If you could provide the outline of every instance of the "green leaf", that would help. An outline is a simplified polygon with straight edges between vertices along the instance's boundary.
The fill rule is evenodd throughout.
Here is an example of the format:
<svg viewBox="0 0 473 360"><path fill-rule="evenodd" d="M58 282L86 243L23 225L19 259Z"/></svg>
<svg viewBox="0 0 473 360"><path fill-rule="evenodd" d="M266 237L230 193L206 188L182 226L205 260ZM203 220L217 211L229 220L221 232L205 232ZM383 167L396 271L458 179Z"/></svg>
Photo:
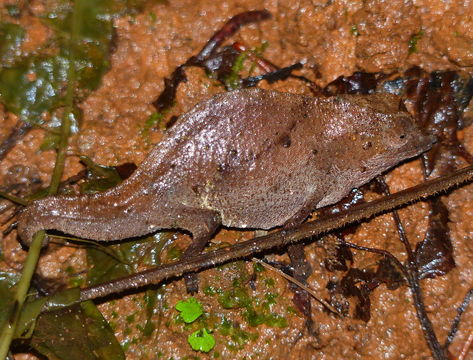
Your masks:
<svg viewBox="0 0 473 360"><path fill-rule="evenodd" d="M118 172L115 167L100 165L95 163L89 158L85 156L80 156L81 162L85 164L87 169L87 180L81 184L80 189L81 193L91 194L103 191L113 187L119 184L122 180Z"/></svg>
<svg viewBox="0 0 473 360"><path fill-rule="evenodd" d="M2 272L0 272L0 309L2 309L0 312L0 329L4 329L6 325L11 316L14 304L14 290L13 286L19 281L19 276L14 276L14 274Z"/></svg>
<svg viewBox="0 0 473 360"><path fill-rule="evenodd" d="M72 2L63 0L57 2L57 6L49 11L44 21L53 29L55 35L48 49L43 49L43 53L34 57L29 56L17 59L14 63L10 61L13 57L11 52L16 53L24 35L24 30L13 24L3 24L3 32L0 26L0 59L4 68L0 70L0 101L6 106L7 110L19 115L22 120L41 124L41 114L45 112L52 113L54 109L64 105L68 80L69 67L73 61L75 72L75 80L74 84L76 100L86 97L90 91L97 88L103 75L109 69L109 55L113 31L113 17L124 11L128 5L124 2L109 0L77 0L72 7ZM72 21L73 11L77 21ZM5 62L4 57L10 59ZM72 22L77 26L71 26Z"/></svg>
<svg viewBox="0 0 473 360"><path fill-rule="evenodd" d="M109 281L120 277L128 275L136 271L139 265L158 266L161 262L161 252L172 239L171 233L161 232L147 237L108 247L109 250L114 252L115 256L107 252L100 248L92 247L87 247L87 259L89 266L87 281L89 285L94 285L105 281Z"/></svg>
<svg viewBox="0 0 473 360"><path fill-rule="evenodd" d="M22 120L35 123L42 123L41 114L64 104L63 93L65 89L64 85L67 83L67 75L69 64L67 59L61 56L54 56L50 57L39 57L28 59L19 64L14 67L4 69L0 71L0 99L5 105L7 110L19 115Z"/></svg>
<svg viewBox="0 0 473 360"><path fill-rule="evenodd" d="M112 330L97 308L90 300L79 305L42 314L39 318L31 343L31 346L50 359L71 360L116 360L125 359L123 351L115 337Z"/></svg>
<svg viewBox="0 0 473 360"><path fill-rule="evenodd" d="M192 334L188 336L188 341L191 346L193 350L204 352L208 352L213 349L216 343L214 338L205 328L196 331L192 333Z"/></svg>
<svg viewBox="0 0 473 360"><path fill-rule="evenodd" d="M59 309L75 304L79 301L80 297L80 289L76 287L74 288L70 288L59 292L53 295L47 297L47 302L45 306L48 311Z"/></svg>
<svg viewBox="0 0 473 360"><path fill-rule="evenodd" d="M89 266L89 270L87 274L87 284L91 286L108 281L131 274L131 270L127 264L118 260L117 257L113 256L99 248L93 247L87 247L87 261Z"/></svg>
<svg viewBox="0 0 473 360"><path fill-rule="evenodd" d="M14 338L30 338L35 328L37 319L44 305L48 298L43 297L33 301L27 302L23 305L15 330Z"/></svg>
<svg viewBox="0 0 473 360"><path fill-rule="evenodd" d="M159 232L150 236L132 241L127 242L119 245L119 250L121 255L130 266L136 271L139 265L157 266L161 264L161 256L162 252L168 244L172 242L173 238L171 232Z"/></svg>
<svg viewBox="0 0 473 360"><path fill-rule="evenodd" d="M21 55L20 47L23 40L25 36L25 30L22 26L12 23L0 23L0 68L8 65L13 63L16 57Z"/></svg>
<svg viewBox="0 0 473 360"><path fill-rule="evenodd" d="M15 287L20 279L20 274L4 272L0 272L0 310L0 329L4 329L13 312L13 309L15 305ZM37 317L39 314L47 298L40 298L40 299L28 302L25 303L20 314L15 331L14 338L26 338L30 337L35 325Z"/></svg>
<svg viewBox="0 0 473 360"><path fill-rule="evenodd" d="M99 84L102 76L108 69L109 65L108 56L112 37L113 25L112 20L117 11L114 0L76 0L73 8L70 1L60 1L58 6L47 14L45 21L53 28L58 36L57 40L59 44L62 55L67 57L71 51L74 55L76 74L78 82L78 86L83 89L94 90ZM76 28L72 29L72 15L78 19Z"/></svg>
<svg viewBox="0 0 473 360"><path fill-rule="evenodd" d="M182 318L186 323L191 323L201 316L203 313L203 309L201 304L193 297L192 297L185 301L180 301L176 304L175 308L179 311Z"/></svg>
<svg viewBox="0 0 473 360"><path fill-rule="evenodd" d="M32 335L35 328L37 319L41 312L59 309L78 303L80 296L80 288L70 288L48 297L41 297L25 303L20 314L15 332L15 338L30 338Z"/></svg>

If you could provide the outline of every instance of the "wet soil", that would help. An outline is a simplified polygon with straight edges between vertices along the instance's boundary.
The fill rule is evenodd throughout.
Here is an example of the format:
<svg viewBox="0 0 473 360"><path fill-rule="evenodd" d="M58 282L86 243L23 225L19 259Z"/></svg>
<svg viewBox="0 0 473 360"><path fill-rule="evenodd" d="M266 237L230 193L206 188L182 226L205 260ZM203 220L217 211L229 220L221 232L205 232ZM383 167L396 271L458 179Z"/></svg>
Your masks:
<svg viewBox="0 0 473 360"><path fill-rule="evenodd" d="M244 27L234 38L251 48L269 42L263 56L279 66L286 66L302 60L304 68L299 72L323 86L341 75L349 75L356 71L399 73L416 64L427 71L451 69L473 74L473 9L468 1L414 0L373 1L245 0L236 1L172 0L153 3L141 14L116 19L117 41L109 72L104 76L101 86L80 105L85 115L80 132L72 138L64 178L76 174L81 168L76 154L87 155L99 164L116 165L128 162L140 163L151 147L139 131L154 110L152 103L163 88L163 79L190 56L197 53L216 29L232 16L243 11L266 8L274 17L259 24ZM415 310L409 289L405 286L389 292L383 284L371 295L371 319L367 323L353 318L353 303L347 316L339 318L327 313L318 302L312 301L312 314L318 336L308 333L303 316L295 309L287 281L278 275L267 270L256 274L252 289L247 279L245 285L250 297L262 304L270 293L275 296L269 310L287 320L281 327L264 324L254 327L245 320L242 309L224 309L213 291L201 291L196 296L213 323L220 323L224 317L236 328L248 334L257 334L245 340L215 332L217 347L207 355L192 351L187 342L189 330L176 320L175 303L187 297L182 279L167 283L160 289L158 306L152 318L157 328L150 336L144 336L139 328L146 322L143 293L130 295L100 304L100 309L113 326L116 336L125 348L128 359L213 358L238 359L421 359L430 357ZM445 276L421 282L428 312L441 342L445 339L458 305L473 284L473 184L455 191L444 200L450 210L450 224L457 267ZM54 152L38 150L44 135L43 130L33 130L14 148L0 165L0 182L5 183L10 167L20 164L35 170L46 184L49 179L55 158ZM348 240L360 245L387 249L404 260L405 254L397 235L392 218L389 213L362 225ZM39 264L38 274L56 281L67 281L66 268L72 267L78 272L86 269L84 251L53 245L46 251ZM176 104L169 116L187 111L197 103L224 89L200 69L190 68L186 72L189 81L179 87ZM314 271L307 283L324 298L328 298L327 283L343 276L343 272L328 272L324 265L328 243L333 240L328 237L306 245L306 254ZM237 279L253 274L253 262L240 262L200 273L201 289L219 288L222 292L233 288ZM401 210L400 215L411 244L421 241L427 225L428 204L419 203ZM422 182L420 161L415 160L398 167L386 176L392 193ZM20 269L25 255L13 232L2 239L4 257L0 269ZM34 43L43 41L49 35L41 22L21 19L27 26L28 40L24 46L34 48ZM473 326L473 312L469 310L450 349L454 355L459 353ZM232 243L253 236L251 232L221 230L213 244ZM311 94L308 88L299 81L290 80L272 85L260 84L277 90ZM0 116L2 134L6 134L16 121L15 115L1 111ZM356 252L355 260L359 268L376 263L377 256ZM473 126L461 131L466 147L473 152ZM266 258L276 261L289 261L282 251ZM158 142L164 133L158 129L151 132L151 143ZM177 241L183 248L191 240L183 234ZM31 9L40 13L42 2L34 2Z"/></svg>

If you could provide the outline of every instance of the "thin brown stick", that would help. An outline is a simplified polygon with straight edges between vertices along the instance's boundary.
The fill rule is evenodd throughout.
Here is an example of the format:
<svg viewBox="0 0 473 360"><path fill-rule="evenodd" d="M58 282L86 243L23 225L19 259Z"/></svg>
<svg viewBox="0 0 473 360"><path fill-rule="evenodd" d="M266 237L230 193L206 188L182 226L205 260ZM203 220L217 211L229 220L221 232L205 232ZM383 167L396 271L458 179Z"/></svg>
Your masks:
<svg viewBox="0 0 473 360"><path fill-rule="evenodd" d="M331 312L337 315L341 316L341 314L331 305L326 301L318 296L316 292L293 277L287 274L281 270L257 258L253 258L252 261L258 263L264 267L269 270L277 273L288 281L293 283L308 293L318 302Z"/></svg>
<svg viewBox="0 0 473 360"><path fill-rule="evenodd" d="M444 349L448 349L455 336L458 331L460 323L462 316L468 307L473 297L473 289L470 289L466 294L461 304L458 308L457 310L457 314L454 319L449 333L444 344Z"/></svg>
<svg viewBox="0 0 473 360"><path fill-rule="evenodd" d="M473 331L470 331L469 337L468 338L464 345L460 354L458 358L458 360L465 360L467 355L468 355L470 349L473 342Z"/></svg>
<svg viewBox="0 0 473 360"><path fill-rule="evenodd" d="M423 331L424 337L435 360L446 360L445 352L439 342L432 323L427 315L427 312L425 307L424 298L420 284L418 267L416 261L414 253L405 233L404 227L401 221L397 210L393 210L391 214L395 222L400 240L404 246L407 254L407 263L406 270L408 275L407 278L409 286L414 302L414 306ZM389 196L390 192L389 188L386 183L383 176L379 176L378 181L383 189L384 195Z"/></svg>
<svg viewBox="0 0 473 360"><path fill-rule="evenodd" d="M3 141L0 145L0 162L4 159L8 153L32 128L32 124L19 120L18 121L13 128L10 133Z"/></svg>
<svg viewBox="0 0 473 360"><path fill-rule="evenodd" d="M141 287L150 284L155 284L165 279L176 277L188 272L197 271L246 257L253 256L258 253L297 242L309 237L314 237L342 227L355 222L368 219L372 217L418 200L429 197L450 189L463 183L473 180L473 166L469 166L444 177L427 181L419 185L353 208L348 211L338 213L310 222L305 223L297 228L289 230L282 230L224 248L198 255L191 258L157 267L119 279L83 289L80 297L80 301L104 297L130 289Z"/></svg>

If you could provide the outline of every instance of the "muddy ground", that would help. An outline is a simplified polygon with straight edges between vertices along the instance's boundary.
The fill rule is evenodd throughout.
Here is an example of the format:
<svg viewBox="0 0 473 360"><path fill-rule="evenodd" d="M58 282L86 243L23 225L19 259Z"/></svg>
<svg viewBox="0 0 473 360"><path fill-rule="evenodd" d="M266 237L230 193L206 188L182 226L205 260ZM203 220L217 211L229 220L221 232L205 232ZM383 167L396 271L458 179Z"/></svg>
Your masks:
<svg viewBox="0 0 473 360"><path fill-rule="evenodd" d="M190 56L197 53L214 32L233 15L245 11L266 8L273 16L270 20L243 27L234 38L252 49L267 41L264 57L280 67L300 61L305 65L300 72L322 86L342 75L349 75L356 71L400 73L416 64L427 71L452 69L471 75L473 71L473 7L468 1L419 0L415 1L347 0L343 1L243 0L235 1L171 0L149 4L142 13L116 19L116 49L111 58L111 70L104 76L101 86L82 103L83 119L80 130L71 140L64 179L75 174L82 168L76 154L87 155L99 164L116 165L128 162L140 163L151 148L140 132L146 120L155 110L152 103L163 88L163 79ZM430 356L415 310L409 289L405 285L391 292L383 284L371 294L371 319L367 322L353 318L353 302L347 317L339 318L327 313L319 303L312 301L312 315L318 335L308 334L304 319L291 302L292 295L286 279L266 270L257 274L253 289L246 283L245 288L251 298L263 303L269 294L273 295L270 311L286 320L273 326L266 324L253 327L245 320L242 309L224 309L213 291L201 291L196 295L212 322L218 323L224 317L236 328L252 336L232 336L215 331L217 345L208 355L193 351L187 342L189 330L176 320L176 302L187 297L182 279L166 283L159 291L158 306L152 318L157 327L150 336L143 336L138 327L146 321L143 292L100 303L99 308L111 323L128 359L181 359L185 358L270 359L422 359ZM457 190L443 200L450 210L450 227L457 267L445 276L422 281L427 310L439 338L443 342L465 293L473 286L473 206L473 188L471 184ZM53 151L38 151L45 132L34 129L20 142L0 165L0 180L5 184L11 176L11 167L20 164L37 171L45 184L50 178L55 156ZM347 239L356 244L387 249L403 260L406 254L399 241L392 217L388 214L364 224ZM48 279L68 282L66 268L71 267L77 272L86 271L84 250L53 245L43 254L37 273ZM176 104L168 116L185 112L195 104L224 89L200 69L191 68L186 71L189 81L179 87ZM327 238L319 242L308 242L306 254L314 271L307 283L324 298L328 298L327 283L339 279L344 272L328 272L324 264L331 240ZM241 262L200 273L201 289L231 289L236 278L254 273L254 263ZM413 245L422 239L427 225L428 203L418 203L401 210L400 215L410 241ZM392 193L422 182L420 160L413 160L388 173L387 179ZM30 13L19 20L27 29L27 42L22 46L31 46L48 38L48 29L36 17L44 11L45 3L34 1ZM2 239L4 259L0 266L4 270L20 270L25 254L13 232ZM450 348L451 354L458 355L472 328L473 314L470 310L463 319L459 332ZM299 81L292 79L261 87L310 94L309 88ZM221 230L213 244L230 243L253 236L252 232ZM2 111L0 115L2 134L6 134L16 121L15 115ZM473 126L461 131L460 136L468 150L473 151ZM361 267L376 263L376 255L356 253L357 266ZM164 131L156 129L151 132L151 142L156 143L162 136ZM179 234L177 243L184 248L189 242L189 237ZM288 262L286 255L281 252L266 258ZM18 360L31 355L17 355ZM458 166L466 164L459 158Z"/></svg>

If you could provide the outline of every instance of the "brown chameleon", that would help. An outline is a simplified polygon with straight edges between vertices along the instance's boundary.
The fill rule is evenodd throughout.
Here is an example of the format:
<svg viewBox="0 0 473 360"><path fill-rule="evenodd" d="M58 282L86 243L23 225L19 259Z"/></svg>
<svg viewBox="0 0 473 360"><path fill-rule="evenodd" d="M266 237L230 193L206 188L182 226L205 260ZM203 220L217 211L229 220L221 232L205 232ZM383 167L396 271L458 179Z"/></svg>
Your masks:
<svg viewBox="0 0 473 360"><path fill-rule="evenodd" d="M54 196L35 201L28 205L19 216L18 231L24 242L29 245L34 233L42 229L55 229L75 236L102 241L116 240L144 235L162 229L180 229L189 231L194 237L193 252L200 250L220 225L228 227L268 229L283 225L290 226L299 224L315 209L337 202L353 188L362 185L405 159L413 157L430 148L434 138L421 133L414 120L407 112L400 110L400 98L390 94L358 95L342 95L325 98L318 98L253 88L223 93L199 104L179 118L164 140L157 144L137 170L124 182L112 189L93 195L67 196Z"/></svg>

